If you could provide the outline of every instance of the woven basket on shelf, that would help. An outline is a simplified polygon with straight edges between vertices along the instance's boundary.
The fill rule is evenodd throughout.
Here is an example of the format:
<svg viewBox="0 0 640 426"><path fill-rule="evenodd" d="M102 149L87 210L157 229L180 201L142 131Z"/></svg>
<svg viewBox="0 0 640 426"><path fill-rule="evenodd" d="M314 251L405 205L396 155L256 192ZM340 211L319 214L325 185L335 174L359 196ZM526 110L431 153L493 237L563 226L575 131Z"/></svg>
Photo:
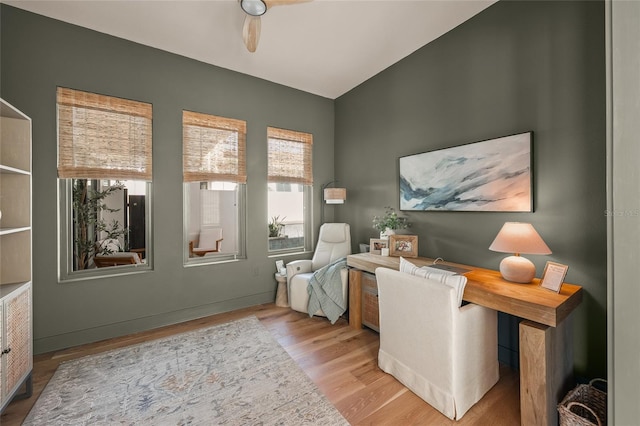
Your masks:
<svg viewBox="0 0 640 426"><path fill-rule="evenodd" d="M606 381L602 379L593 379L587 384L581 384L569 392L558 406L560 419L559 426L606 426L607 422L607 393L593 386L595 382L602 382L606 384Z"/></svg>

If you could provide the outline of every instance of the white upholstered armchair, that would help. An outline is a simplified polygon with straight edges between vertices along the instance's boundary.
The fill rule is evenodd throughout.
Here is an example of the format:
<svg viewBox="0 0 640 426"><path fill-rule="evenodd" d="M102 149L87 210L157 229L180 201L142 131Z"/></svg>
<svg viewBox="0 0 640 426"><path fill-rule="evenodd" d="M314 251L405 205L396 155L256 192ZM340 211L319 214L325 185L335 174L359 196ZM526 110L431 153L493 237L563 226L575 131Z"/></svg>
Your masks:
<svg viewBox="0 0 640 426"><path fill-rule="evenodd" d="M458 420L498 381L497 328L497 311L471 303L460 307L461 300L456 289L436 280L385 268L376 268L378 289L380 324L380 346L378 363L382 370L392 375L411 390L450 419Z"/></svg>
<svg viewBox="0 0 640 426"><path fill-rule="evenodd" d="M351 247L350 226L345 223L326 223L321 226L317 245L312 260L299 260L290 262L286 265L288 293L289 301L291 308L297 311L306 313L308 309L309 296L307 288L313 272L341 258L351 254ZM346 269L341 272L343 295L346 302L348 295L348 273ZM318 310L314 315L326 316L322 310Z"/></svg>
<svg viewBox="0 0 640 426"><path fill-rule="evenodd" d="M189 241L189 257L202 257L209 253L216 253L221 251L221 243L223 240L223 227L214 227L212 228L201 229L197 241Z"/></svg>

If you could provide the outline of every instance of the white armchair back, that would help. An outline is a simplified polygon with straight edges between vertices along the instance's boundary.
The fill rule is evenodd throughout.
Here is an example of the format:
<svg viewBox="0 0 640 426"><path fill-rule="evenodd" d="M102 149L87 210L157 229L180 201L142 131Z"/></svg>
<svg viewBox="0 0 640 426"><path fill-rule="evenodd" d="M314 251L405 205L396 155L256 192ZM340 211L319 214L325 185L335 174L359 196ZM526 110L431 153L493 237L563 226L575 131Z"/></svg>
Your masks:
<svg viewBox="0 0 640 426"><path fill-rule="evenodd" d="M319 233L318 242L312 260L312 270L314 271L334 261L351 254L351 245L350 228L349 224L343 223L326 223L321 226Z"/></svg>
<svg viewBox="0 0 640 426"><path fill-rule="evenodd" d="M473 304L459 306L455 289L435 280L385 268L377 268L376 273L379 299L380 335L379 365L382 370L392 375L420 397L451 419L460 419L498 380L497 311Z"/></svg>

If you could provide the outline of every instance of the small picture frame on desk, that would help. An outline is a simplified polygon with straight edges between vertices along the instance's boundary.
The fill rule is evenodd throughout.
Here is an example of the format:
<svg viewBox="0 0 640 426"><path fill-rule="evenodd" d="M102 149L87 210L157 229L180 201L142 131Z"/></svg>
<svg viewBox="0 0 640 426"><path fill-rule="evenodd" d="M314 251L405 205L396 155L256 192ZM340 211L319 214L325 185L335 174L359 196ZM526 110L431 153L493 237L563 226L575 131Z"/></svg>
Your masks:
<svg viewBox="0 0 640 426"><path fill-rule="evenodd" d="M389 247L391 256L400 256L410 258L414 258L418 256L418 235L399 235L395 234L389 236Z"/></svg>
<svg viewBox="0 0 640 426"><path fill-rule="evenodd" d="M568 265L561 264L555 262L547 261L540 281L540 285L544 288L554 291L554 292L559 293L565 277L567 273L568 269Z"/></svg>
<svg viewBox="0 0 640 426"><path fill-rule="evenodd" d="M388 248L389 246L389 240L383 239L377 239L371 238L370 241L370 253L373 254L381 255L382 253L382 249L384 248Z"/></svg>

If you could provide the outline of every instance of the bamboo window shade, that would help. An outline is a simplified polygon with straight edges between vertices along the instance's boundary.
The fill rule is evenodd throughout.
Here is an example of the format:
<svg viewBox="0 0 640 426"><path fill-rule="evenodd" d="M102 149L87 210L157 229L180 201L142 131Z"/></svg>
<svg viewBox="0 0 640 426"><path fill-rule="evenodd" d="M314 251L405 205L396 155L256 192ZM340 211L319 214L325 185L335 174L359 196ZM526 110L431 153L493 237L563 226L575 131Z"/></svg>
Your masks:
<svg viewBox="0 0 640 426"><path fill-rule="evenodd" d="M187 111L183 111L183 182L200 182L221 181L241 183L246 183L246 121Z"/></svg>
<svg viewBox="0 0 640 426"><path fill-rule="evenodd" d="M313 185L312 157L312 150L313 138L312 134L276 128L272 127L268 127L268 183L298 183L306 185Z"/></svg>
<svg viewBox="0 0 640 426"><path fill-rule="evenodd" d="M113 179L152 180L152 104L58 87L57 92L58 130L58 178Z"/></svg>

